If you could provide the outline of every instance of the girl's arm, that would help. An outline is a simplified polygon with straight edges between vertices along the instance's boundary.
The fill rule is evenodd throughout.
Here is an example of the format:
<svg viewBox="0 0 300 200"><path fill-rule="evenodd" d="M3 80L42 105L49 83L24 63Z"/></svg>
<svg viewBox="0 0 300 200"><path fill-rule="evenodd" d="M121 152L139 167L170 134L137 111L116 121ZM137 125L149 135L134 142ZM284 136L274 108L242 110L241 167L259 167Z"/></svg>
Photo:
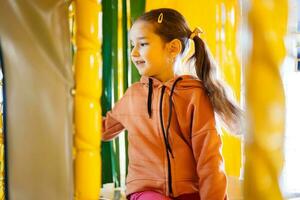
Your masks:
<svg viewBox="0 0 300 200"><path fill-rule="evenodd" d="M112 111L109 111L106 116L107 117L103 117L102 122L102 140L105 141L111 140L118 136L118 135L121 131L125 129L123 125L113 116Z"/></svg>
<svg viewBox="0 0 300 200"><path fill-rule="evenodd" d="M199 191L201 199L207 199L222 200L227 199L226 188L227 190L227 184L223 161L221 154L221 139L216 130L215 123L214 112L208 97L205 93L202 93L195 103L193 111L192 128L192 146L194 154L195 159L197 164L197 170L199 181Z"/></svg>

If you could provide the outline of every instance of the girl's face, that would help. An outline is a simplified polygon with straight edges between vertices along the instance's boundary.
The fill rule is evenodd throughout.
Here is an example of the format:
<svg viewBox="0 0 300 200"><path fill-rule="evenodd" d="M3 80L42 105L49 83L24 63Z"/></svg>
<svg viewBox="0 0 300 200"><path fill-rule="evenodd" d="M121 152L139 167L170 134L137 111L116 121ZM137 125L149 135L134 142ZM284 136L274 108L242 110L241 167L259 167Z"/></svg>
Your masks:
<svg viewBox="0 0 300 200"><path fill-rule="evenodd" d="M161 78L173 73L173 69L172 62L170 62L170 54L167 47L167 43L163 42L163 41L158 35L154 33L152 25L146 22L142 21L138 21L134 23L130 31L129 35L132 47L131 56L132 61L136 66L141 76L142 75L155 77L161 80Z"/></svg>

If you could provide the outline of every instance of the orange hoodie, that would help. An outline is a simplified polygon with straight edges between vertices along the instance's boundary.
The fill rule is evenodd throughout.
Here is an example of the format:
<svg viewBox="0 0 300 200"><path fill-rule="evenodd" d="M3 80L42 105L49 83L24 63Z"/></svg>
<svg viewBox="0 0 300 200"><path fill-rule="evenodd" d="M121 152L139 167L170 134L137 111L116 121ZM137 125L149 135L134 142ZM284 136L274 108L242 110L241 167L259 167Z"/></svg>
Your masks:
<svg viewBox="0 0 300 200"><path fill-rule="evenodd" d="M212 106L202 84L202 82L190 75L178 76L164 83L154 78L142 76L140 81L132 85L115 105L112 111L108 112L103 121L103 140L110 140L117 136L124 129L128 129L128 146L129 160L128 173L126 183L126 194L148 190L159 192L167 196L176 197L183 194L199 192L201 200L222 200L227 198L226 191L226 177L223 168L223 160L220 152L221 144L220 137L216 131L214 114Z"/></svg>

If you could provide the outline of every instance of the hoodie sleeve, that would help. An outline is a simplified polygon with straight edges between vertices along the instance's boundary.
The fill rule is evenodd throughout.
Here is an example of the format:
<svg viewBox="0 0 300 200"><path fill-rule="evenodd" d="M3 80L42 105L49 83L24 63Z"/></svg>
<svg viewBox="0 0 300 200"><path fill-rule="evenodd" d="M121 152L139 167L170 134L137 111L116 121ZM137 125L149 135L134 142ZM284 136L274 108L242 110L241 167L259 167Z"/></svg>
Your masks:
<svg viewBox="0 0 300 200"><path fill-rule="evenodd" d="M117 120L114 117L112 113L112 111L109 111L106 116L107 117L103 117L102 122L102 140L104 141L108 141L113 139L118 136L119 133L123 130L124 130L124 126Z"/></svg>
<svg viewBox="0 0 300 200"><path fill-rule="evenodd" d="M126 95L125 95L116 103L111 111L107 112L106 116L102 118L102 140L104 141L108 141L113 139L119 135L119 133L125 129L124 125L122 124L123 118L121 117L123 112L126 112L125 107L126 109Z"/></svg>
<svg viewBox="0 0 300 200"><path fill-rule="evenodd" d="M194 155L197 165L197 172L199 180L199 192L201 199L209 199L222 200L227 199L226 191L227 185L226 176L224 172L223 160L221 154L221 139L216 130L215 123L214 112L208 96L203 92L195 96L193 106L192 121L191 134L192 146Z"/></svg>

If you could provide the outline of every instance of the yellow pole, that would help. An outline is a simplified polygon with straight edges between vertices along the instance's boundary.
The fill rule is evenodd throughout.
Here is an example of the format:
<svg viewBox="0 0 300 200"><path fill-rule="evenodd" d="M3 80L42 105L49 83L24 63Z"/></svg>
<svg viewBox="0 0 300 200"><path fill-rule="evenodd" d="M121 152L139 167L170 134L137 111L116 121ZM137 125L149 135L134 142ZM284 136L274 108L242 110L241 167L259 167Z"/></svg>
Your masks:
<svg viewBox="0 0 300 200"><path fill-rule="evenodd" d="M100 45L98 34L99 27L98 26L99 21L98 18L101 7L99 2L96 0L75 0L75 19L76 27L75 36L76 40L75 65L75 79L76 83L75 94L75 151L75 199L82 200L94 200L99 199L101 178L101 160L100 156L101 126L101 109L100 105L101 85L101 81L100 72L101 68Z"/></svg>
<svg viewBox="0 0 300 200"><path fill-rule="evenodd" d="M245 173L245 182L244 187L245 199L254 200L264 200L268 199L273 200L279 200L283 199L279 186L278 180L283 164L283 146L284 132L285 110L285 100L282 82L280 76L280 66L285 55L284 37L286 33L288 5L287 0L252 0L252 6L249 15L249 21L253 36L252 52L246 74L246 94L248 125L245 147L246 156Z"/></svg>

